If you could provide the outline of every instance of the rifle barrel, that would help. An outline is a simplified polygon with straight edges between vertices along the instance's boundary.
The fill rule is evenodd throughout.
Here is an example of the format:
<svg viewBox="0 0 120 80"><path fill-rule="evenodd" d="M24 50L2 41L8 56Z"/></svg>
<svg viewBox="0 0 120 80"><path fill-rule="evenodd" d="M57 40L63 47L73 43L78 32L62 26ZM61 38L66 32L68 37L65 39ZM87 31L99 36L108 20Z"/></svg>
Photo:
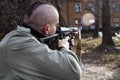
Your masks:
<svg viewBox="0 0 120 80"><path fill-rule="evenodd" d="M60 34L56 34L42 38L38 39L41 41L39 42L44 42L44 41L54 37L56 37Z"/></svg>

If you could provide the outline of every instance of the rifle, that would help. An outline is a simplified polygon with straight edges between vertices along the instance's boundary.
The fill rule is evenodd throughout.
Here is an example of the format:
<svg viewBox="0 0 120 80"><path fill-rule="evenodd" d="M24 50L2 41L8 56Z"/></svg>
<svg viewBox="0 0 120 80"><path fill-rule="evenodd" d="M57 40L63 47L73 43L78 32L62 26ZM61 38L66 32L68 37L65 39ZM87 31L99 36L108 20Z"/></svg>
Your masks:
<svg viewBox="0 0 120 80"><path fill-rule="evenodd" d="M54 37L57 37L58 39L62 39L66 37L67 36L69 36L71 38L73 36L74 32L77 32L78 30L78 28L74 27L68 27L70 28L66 27L59 27L56 32L55 34L42 38L38 39L42 42L43 42Z"/></svg>
<svg viewBox="0 0 120 80"><path fill-rule="evenodd" d="M78 32L78 35L77 35L77 42L76 42L75 50L74 51L77 54L78 57L81 57L81 48L82 48L82 45L81 45L82 43L81 43L81 33L80 33L80 30L77 27L59 27L54 35L51 35L51 36L47 36L48 37L40 38L40 41L44 43L45 42L47 41L51 43L47 43L47 44L51 49L55 49L58 48L58 45L57 44L55 44L58 39L62 39L65 38L66 36L69 36L70 37L70 40L68 41L70 43L70 49L72 49L73 45L72 45L71 40L75 36L76 37L75 32ZM51 41L53 39L53 41ZM50 41L49 41L50 40ZM57 42L58 43L58 42ZM54 44L54 45L53 45Z"/></svg>
<svg viewBox="0 0 120 80"><path fill-rule="evenodd" d="M49 36L42 38L40 38L40 42L44 42L43 43L52 38L55 38L55 40L59 39L63 39L67 36L71 37L70 38L68 41L70 45L70 50L72 46L73 46L71 40L73 37L76 31L77 32L78 32L78 28L76 27L59 27L54 35ZM51 44L48 45L51 46L53 42L52 41ZM54 40L54 42L55 42L55 41Z"/></svg>

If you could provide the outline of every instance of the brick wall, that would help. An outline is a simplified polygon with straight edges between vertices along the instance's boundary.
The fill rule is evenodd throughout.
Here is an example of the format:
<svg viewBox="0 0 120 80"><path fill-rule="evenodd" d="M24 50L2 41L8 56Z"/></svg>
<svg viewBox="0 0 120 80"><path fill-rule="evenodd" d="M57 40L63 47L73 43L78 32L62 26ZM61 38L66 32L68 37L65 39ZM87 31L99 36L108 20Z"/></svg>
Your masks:
<svg viewBox="0 0 120 80"><path fill-rule="evenodd" d="M92 2L95 3L93 1L95 0L66 0L62 2L62 7L61 12L67 24L74 26L76 26L75 20L78 19L80 19L83 15L84 14L90 12L90 11L86 9L88 2ZM120 0L110 0L110 6L111 4L110 9L110 15L111 13L110 17L111 25L115 25L116 24L120 25L120 7L119 8L119 11L117 12L113 12L113 7L112 6L114 2L118 3L118 5L120 6L120 1ZM81 12L79 13L75 13L74 8L74 3L76 2L80 2L81 4ZM101 24L101 20L102 20L100 17L100 26ZM114 20L115 18L116 22Z"/></svg>

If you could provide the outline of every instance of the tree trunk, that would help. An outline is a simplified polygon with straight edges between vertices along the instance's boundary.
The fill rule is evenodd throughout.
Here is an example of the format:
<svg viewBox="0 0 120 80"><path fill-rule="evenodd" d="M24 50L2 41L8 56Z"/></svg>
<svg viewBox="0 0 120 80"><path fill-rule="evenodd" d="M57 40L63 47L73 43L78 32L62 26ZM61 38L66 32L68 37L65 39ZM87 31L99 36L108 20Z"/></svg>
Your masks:
<svg viewBox="0 0 120 80"><path fill-rule="evenodd" d="M100 6L99 8L100 5L99 4L100 0L95 0L95 14L94 12L95 18L95 28L93 36L93 38L98 38L99 37L98 33L99 29L99 21L100 15L99 17L100 11Z"/></svg>
<svg viewBox="0 0 120 80"><path fill-rule="evenodd" d="M93 36L93 38L98 38L99 37L98 33L99 29L99 22L98 17L96 17L95 22L95 28Z"/></svg>
<svg viewBox="0 0 120 80"><path fill-rule="evenodd" d="M107 45L114 46L115 45L112 39L111 31L110 22L110 8L109 3L110 5L109 0L101 0L103 1L102 4L102 22L103 32L102 45Z"/></svg>

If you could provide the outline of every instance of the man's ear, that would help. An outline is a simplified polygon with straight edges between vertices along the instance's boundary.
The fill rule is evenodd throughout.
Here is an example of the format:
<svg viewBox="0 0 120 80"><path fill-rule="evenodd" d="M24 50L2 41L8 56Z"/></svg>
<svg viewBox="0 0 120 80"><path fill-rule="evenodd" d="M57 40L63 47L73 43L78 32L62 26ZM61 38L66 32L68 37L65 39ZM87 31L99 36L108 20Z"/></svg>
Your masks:
<svg viewBox="0 0 120 80"><path fill-rule="evenodd" d="M48 32L49 24L45 24L47 25L44 25L43 30L44 34L47 35L48 35L49 30Z"/></svg>

